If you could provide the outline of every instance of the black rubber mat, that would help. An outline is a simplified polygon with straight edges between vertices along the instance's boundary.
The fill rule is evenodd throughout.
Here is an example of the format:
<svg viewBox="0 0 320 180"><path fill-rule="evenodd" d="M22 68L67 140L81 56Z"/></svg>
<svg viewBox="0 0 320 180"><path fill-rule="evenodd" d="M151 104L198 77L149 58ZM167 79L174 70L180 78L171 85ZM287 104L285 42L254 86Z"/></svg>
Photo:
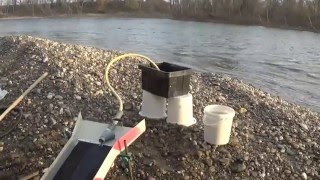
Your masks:
<svg viewBox="0 0 320 180"><path fill-rule="evenodd" d="M111 149L113 147L107 146L99 146L99 145L86 142L79 141L61 167L53 179L56 180L92 180L99 169L105 158Z"/></svg>

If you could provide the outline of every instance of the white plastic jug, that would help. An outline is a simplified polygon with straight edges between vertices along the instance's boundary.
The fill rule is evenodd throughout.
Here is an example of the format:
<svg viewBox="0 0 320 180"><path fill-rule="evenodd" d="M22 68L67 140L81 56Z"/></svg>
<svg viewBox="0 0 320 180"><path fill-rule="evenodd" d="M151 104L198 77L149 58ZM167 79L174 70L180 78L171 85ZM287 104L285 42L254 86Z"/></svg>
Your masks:
<svg viewBox="0 0 320 180"><path fill-rule="evenodd" d="M167 102L166 98L155 95L147 91L143 90L143 97L141 110L139 113L141 116L146 117L152 119L162 119L166 117L166 106Z"/></svg>
<svg viewBox="0 0 320 180"><path fill-rule="evenodd" d="M235 111L231 107L220 105L210 105L205 107L204 112L203 122L204 124L204 140L209 143L212 144L219 145L223 145L228 143L230 138L232 126L233 118L235 115Z"/></svg>
<svg viewBox="0 0 320 180"><path fill-rule="evenodd" d="M3 91L0 87L0 100L2 100L8 93L8 91L4 90Z"/></svg>
<svg viewBox="0 0 320 180"><path fill-rule="evenodd" d="M196 123L196 119L193 116L193 99L191 94L189 92L188 94L180 96L173 97L168 99L168 111L167 109L168 116L166 121L169 123L172 123L181 125L186 126L190 126Z"/></svg>

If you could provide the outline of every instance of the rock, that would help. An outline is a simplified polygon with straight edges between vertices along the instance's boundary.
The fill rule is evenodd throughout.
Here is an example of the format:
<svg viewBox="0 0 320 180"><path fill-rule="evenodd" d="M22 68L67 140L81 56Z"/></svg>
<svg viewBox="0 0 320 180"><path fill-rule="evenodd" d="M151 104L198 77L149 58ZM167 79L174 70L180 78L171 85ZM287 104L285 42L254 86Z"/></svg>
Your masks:
<svg viewBox="0 0 320 180"><path fill-rule="evenodd" d="M311 165L313 161L309 159L308 159L306 163L307 165Z"/></svg>
<svg viewBox="0 0 320 180"><path fill-rule="evenodd" d="M217 100L220 102L226 102L226 98L222 96L218 96Z"/></svg>
<svg viewBox="0 0 320 180"><path fill-rule="evenodd" d="M102 84L100 81L96 81L96 85L99 86L103 85Z"/></svg>
<svg viewBox="0 0 320 180"><path fill-rule="evenodd" d="M281 153L283 153L287 150L285 150L285 146L281 145L282 144L277 144L277 146L280 150Z"/></svg>
<svg viewBox="0 0 320 180"><path fill-rule="evenodd" d="M235 160L235 162L231 164L231 171L235 173L239 173L245 170L246 170L246 165L244 163L237 160L236 162Z"/></svg>
<svg viewBox="0 0 320 180"><path fill-rule="evenodd" d="M287 154L292 156L295 155L295 152L294 152L289 148L286 149Z"/></svg>
<svg viewBox="0 0 320 180"><path fill-rule="evenodd" d="M216 167L212 166L209 168L209 172L213 173L214 171L215 173L215 168Z"/></svg>
<svg viewBox="0 0 320 180"><path fill-rule="evenodd" d="M62 100L64 98L62 96L58 95L57 96L56 94L55 99Z"/></svg>
<svg viewBox="0 0 320 180"><path fill-rule="evenodd" d="M64 109L65 112L68 117L72 117L72 115L69 107L68 107Z"/></svg>
<svg viewBox="0 0 320 180"><path fill-rule="evenodd" d="M202 151L197 151L197 157L200 158L204 155Z"/></svg>
<svg viewBox="0 0 320 180"><path fill-rule="evenodd" d="M145 166L149 166L150 167L154 165L154 160L149 159L145 159L144 158L143 163Z"/></svg>
<svg viewBox="0 0 320 180"><path fill-rule="evenodd" d="M99 90L94 94L95 96L102 95L104 94L103 90Z"/></svg>
<svg viewBox="0 0 320 180"><path fill-rule="evenodd" d="M284 139L283 136L279 136L279 140L282 141Z"/></svg>
<svg viewBox="0 0 320 180"><path fill-rule="evenodd" d="M62 115L64 111L63 108L60 108L59 114Z"/></svg>
<svg viewBox="0 0 320 180"><path fill-rule="evenodd" d="M291 174L291 171L289 170L285 170L284 173L287 174Z"/></svg>
<svg viewBox="0 0 320 180"><path fill-rule="evenodd" d="M221 162L224 166L228 166L230 163L230 159L228 158L222 158L218 160L220 161L218 162Z"/></svg>
<svg viewBox="0 0 320 180"><path fill-rule="evenodd" d="M143 170L139 169L138 170L138 174L139 174L143 177L145 177L145 172Z"/></svg>
<svg viewBox="0 0 320 180"><path fill-rule="evenodd" d="M212 166L213 162L211 159L207 158L205 161L208 167L209 165L209 167Z"/></svg>
<svg viewBox="0 0 320 180"><path fill-rule="evenodd" d="M300 128L301 126L304 130L308 131L309 129L307 125L303 123L298 124L300 125Z"/></svg>
<svg viewBox="0 0 320 180"><path fill-rule="evenodd" d="M49 94L48 92L47 99L54 99L52 98L56 95L55 94L50 92Z"/></svg>
<svg viewBox="0 0 320 180"><path fill-rule="evenodd" d="M302 179L307 180L307 174L304 172L302 173L301 174Z"/></svg>
<svg viewBox="0 0 320 180"><path fill-rule="evenodd" d="M159 179L226 179L230 178L239 179L280 179L286 179L303 179L307 175L312 179L318 179L319 153L318 133L320 129L318 123L320 119L319 115L295 104L289 103L229 76L195 72L191 77L191 82L194 104L194 117L199 120L198 124L189 127L167 124L163 121L147 121L147 131L135 141L130 149L135 153L133 167L135 178L145 180L149 177ZM4 142L4 149L0 154L0 166L4 167L9 163L19 163L5 169L16 174L28 171L42 170L51 163L67 141L76 122L72 118L82 111L83 118L103 122L110 116L116 114L117 100L108 89L103 88L104 67L112 58L122 54L115 51L103 50L76 45L68 45L42 39L21 36L23 37L10 37L11 41L0 38L0 66L7 65L7 60L11 67L0 68L0 75L10 77L4 82L0 80L0 86L10 91L10 99L5 99L4 104L8 104L11 98L18 97L22 91L45 70L51 73L48 79L41 82L34 91L27 96L33 101L25 101L19 105L28 116L19 123L15 131L0 140ZM123 124L133 125L140 120L137 110L141 100L141 95L140 71L137 66L141 61L133 61L128 58L112 68L118 73L110 73L110 82L120 94L124 102L129 102L133 107L123 108L134 111L125 113ZM203 141L203 124L200 120L203 116L203 107L209 104L221 104L228 105L236 109L238 115L234 117L234 121L230 143L224 146L206 145ZM128 167L123 168L113 168L108 174L116 179L127 179ZM0 135L10 124L5 120L0 123ZM13 153L18 153L21 158L11 159L3 159ZM283 172L286 169L292 171L290 175ZM48 98L49 92L58 94ZM167 169L166 175L160 171L162 169ZM48 62L42 63L47 56ZM235 158L243 160L234 162ZM238 171L242 174L232 174ZM30 59L33 54L35 60ZM6 69L11 70L8 74ZM146 153L148 157L142 155Z"/></svg>
<svg viewBox="0 0 320 180"><path fill-rule="evenodd" d="M2 146L0 146L0 151L1 153L4 149L4 147Z"/></svg>
<svg viewBox="0 0 320 180"><path fill-rule="evenodd" d="M74 96L76 100L81 100L83 98L81 96L77 95Z"/></svg>
<svg viewBox="0 0 320 180"><path fill-rule="evenodd" d="M47 62L49 60L48 57L44 57L46 58L43 58L43 62Z"/></svg>
<svg viewBox="0 0 320 180"><path fill-rule="evenodd" d="M248 110L244 108L240 108L239 113L242 114L246 113L247 111Z"/></svg>
<svg viewBox="0 0 320 180"><path fill-rule="evenodd" d="M57 123L57 122L54 118L50 117L50 118L52 125L58 124Z"/></svg>
<svg viewBox="0 0 320 180"><path fill-rule="evenodd" d="M123 106L124 110L129 111L133 109L133 105L132 104L127 102L126 104L125 102Z"/></svg>
<svg viewBox="0 0 320 180"><path fill-rule="evenodd" d="M253 177L257 177L258 175L258 173L254 171L252 171L251 174Z"/></svg>
<svg viewBox="0 0 320 180"><path fill-rule="evenodd" d="M199 145L198 144L197 141L193 140L192 144L195 146Z"/></svg>
<svg viewBox="0 0 320 180"><path fill-rule="evenodd" d="M189 180L191 178L187 175L186 175L182 178L185 180Z"/></svg>

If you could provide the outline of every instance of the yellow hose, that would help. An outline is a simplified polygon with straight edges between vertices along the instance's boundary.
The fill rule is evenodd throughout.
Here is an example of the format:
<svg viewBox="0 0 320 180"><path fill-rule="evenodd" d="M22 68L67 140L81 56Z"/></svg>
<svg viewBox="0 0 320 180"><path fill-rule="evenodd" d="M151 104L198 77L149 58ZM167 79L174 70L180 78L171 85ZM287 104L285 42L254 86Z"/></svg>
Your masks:
<svg viewBox="0 0 320 180"><path fill-rule="evenodd" d="M145 59L150 62L152 66L158 70L160 70L158 66L149 58L145 56L139 54L129 53L130 54L126 54L118 56L111 60L108 64L105 70L105 77L106 83L108 87L111 91L116 97L119 102L119 112L122 112L123 110L123 103L121 98L111 85L109 79L109 71L112 65L116 62L122 59L129 57L140 57Z"/></svg>

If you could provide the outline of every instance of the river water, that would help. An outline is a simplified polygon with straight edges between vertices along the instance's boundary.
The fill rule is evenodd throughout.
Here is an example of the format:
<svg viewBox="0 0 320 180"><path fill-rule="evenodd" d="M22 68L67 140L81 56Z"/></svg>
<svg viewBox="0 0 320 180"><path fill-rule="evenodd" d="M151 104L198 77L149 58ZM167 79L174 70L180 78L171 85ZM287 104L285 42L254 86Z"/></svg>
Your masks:
<svg viewBox="0 0 320 180"><path fill-rule="evenodd" d="M243 26L196 22L179 21L164 19L105 18L69 18L65 19L59 18L44 19L0 20L0 36L13 35L31 35L71 43L89 45L102 48L141 53L158 60L171 62L188 66L200 71L231 74L273 94L278 95L291 102L306 106L320 113L320 34L302 31L284 30L254 26Z"/></svg>

